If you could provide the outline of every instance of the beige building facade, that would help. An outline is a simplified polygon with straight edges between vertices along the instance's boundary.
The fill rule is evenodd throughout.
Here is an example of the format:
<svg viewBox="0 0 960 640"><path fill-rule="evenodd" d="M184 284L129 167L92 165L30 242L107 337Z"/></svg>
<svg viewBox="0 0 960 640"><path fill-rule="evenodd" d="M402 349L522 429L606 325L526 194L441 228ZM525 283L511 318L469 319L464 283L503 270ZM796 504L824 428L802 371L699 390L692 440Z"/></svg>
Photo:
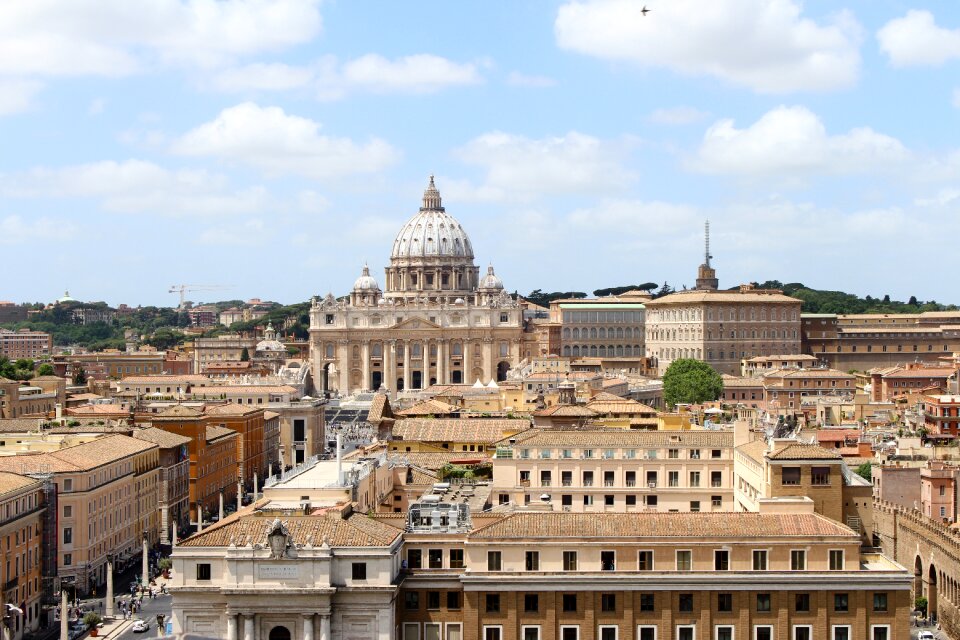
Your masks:
<svg viewBox="0 0 960 640"><path fill-rule="evenodd" d="M360 391L385 388L392 393L422 389L434 384L455 384L506 380L506 371L521 360L523 321L521 307L509 296L491 266L481 279L469 237L456 219L446 213L432 177L419 212L404 225L394 242L383 291L365 266L347 301L339 301L331 295L313 299L310 315L310 337L314 379L319 388L347 395Z"/></svg>

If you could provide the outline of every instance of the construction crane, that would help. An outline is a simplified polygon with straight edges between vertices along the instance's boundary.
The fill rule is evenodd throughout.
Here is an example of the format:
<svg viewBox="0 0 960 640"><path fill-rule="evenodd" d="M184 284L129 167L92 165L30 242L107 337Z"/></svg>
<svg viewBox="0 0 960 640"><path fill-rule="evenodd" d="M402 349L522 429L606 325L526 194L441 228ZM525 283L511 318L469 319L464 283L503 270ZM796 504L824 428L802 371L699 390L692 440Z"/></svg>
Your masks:
<svg viewBox="0 0 960 640"><path fill-rule="evenodd" d="M221 289L228 289L232 287L232 285L203 285L181 284L179 285L172 285L168 292L171 293L179 293L179 305L178 309L183 310L185 303L185 293L189 291L209 291Z"/></svg>

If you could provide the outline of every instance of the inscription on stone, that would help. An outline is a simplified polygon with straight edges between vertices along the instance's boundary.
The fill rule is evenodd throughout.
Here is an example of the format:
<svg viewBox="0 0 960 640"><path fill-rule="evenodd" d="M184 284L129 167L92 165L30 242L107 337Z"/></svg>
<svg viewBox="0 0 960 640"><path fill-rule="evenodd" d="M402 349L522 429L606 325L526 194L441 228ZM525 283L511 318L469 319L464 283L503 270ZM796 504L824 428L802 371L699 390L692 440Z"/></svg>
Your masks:
<svg viewBox="0 0 960 640"><path fill-rule="evenodd" d="M283 580L292 579L297 579L299 576L299 567L294 564L260 564L258 567L258 577L262 579L279 579Z"/></svg>

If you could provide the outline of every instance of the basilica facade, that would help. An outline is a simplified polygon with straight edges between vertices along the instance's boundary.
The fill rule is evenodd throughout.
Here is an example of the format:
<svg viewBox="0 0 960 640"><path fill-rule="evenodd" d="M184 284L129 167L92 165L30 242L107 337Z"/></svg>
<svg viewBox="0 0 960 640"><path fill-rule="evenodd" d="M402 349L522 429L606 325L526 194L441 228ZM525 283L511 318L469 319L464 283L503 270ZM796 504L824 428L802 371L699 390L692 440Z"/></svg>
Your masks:
<svg viewBox="0 0 960 640"><path fill-rule="evenodd" d="M484 384L505 379L507 370L520 361L523 326L522 309L505 291L503 284L491 265L482 277L475 261L472 244L461 224L444 209L432 175L419 210L400 230L394 242L382 289L366 265L347 299L337 299L332 295L313 299L310 314L310 337L312 366L318 387L345 395L384 388L393 394L437 384Z"/></svg>

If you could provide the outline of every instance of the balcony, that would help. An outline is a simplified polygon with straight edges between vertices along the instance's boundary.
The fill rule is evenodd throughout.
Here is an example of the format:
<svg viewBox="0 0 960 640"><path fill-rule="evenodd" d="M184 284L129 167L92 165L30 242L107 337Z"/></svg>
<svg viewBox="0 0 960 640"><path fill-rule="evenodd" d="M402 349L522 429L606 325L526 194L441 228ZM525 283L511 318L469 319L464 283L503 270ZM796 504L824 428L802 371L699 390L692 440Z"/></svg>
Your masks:
<svg viewBox="0 0 960 640"><path fill-rule="evenodd" d="M572 480L563 480L562 482L562 486L567 487L573 486Z"/></svg>
<svg viewBox="0 0 960 640"><path fill-rule="evenodd" d="M603 486L606 487L614 487L615 485L614 481L612 480L605 480Z"/></svg>
<svg viewBox="0 0 960 640"><path fill-rule="evenodd" d="M635 487L636 485L636 481L634 480L627 480L625 484L626 487Z"/></svg>
<svg viewBox="0 0 960 640"><path fill-rule="evenodd" d="M711 487L714 488L722 488L722 483L723 482L714 480L715 481L711 481Z"/></svg>
<svg viewBox="0 0 960 640"><path fill-rule="evenodd" d="M586 487L592 487L593 485L593 480L586 480L586 478L583 482L583 486Z"/></svg>
<svg viewBox="0 0 960 640"><path fill-rule="evenodd" d="M652 489L657 487L658 482L648 482L647 484L648 488Z"/></svg>

